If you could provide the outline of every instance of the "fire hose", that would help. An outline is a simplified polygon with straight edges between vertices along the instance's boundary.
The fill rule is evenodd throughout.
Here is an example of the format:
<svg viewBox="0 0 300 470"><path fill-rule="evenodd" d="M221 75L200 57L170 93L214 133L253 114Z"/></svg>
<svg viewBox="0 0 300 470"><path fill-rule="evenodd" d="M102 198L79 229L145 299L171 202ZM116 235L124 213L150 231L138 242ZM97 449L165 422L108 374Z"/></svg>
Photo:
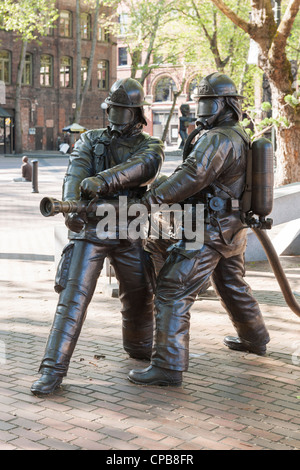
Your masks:
<svg viewBox="0 0 300 470"><path fill-rule="evenodd" d="M283 295L286 302L289 307L296 315L300 317L300 307L292 291L287 278L281 264L278 256L266 231L256 227L251 226L251 228L256 235L262 246L265 252ZM96 202L86 201L60 201L56 199L48 197L44 197L40 203L40 210L43 216L46 217L53 216L59 213L79 213L83 212L87 213L90 211L96 212ZM107 203L112 201L102 201Z"/></svg>
<svg viewBox="0 0 300 470"><path fill-rule="evenodd" d="M280 262L279 258L273 245L265 230L260 229L251 227L254 233L255 233L263 248L277 280L283 295L286 302L289 307L296 315L300 317L300 306L295 298L290 286L287 278Z"/></svg>
<svg viewBox="0 0 300 470"><path fill-rule="evenodd" d="M300 306L295 297L292 291L275 249L270 239L267 234L265 229L270 229L273 222L271 218L266 220L261 216L259 221L264 220L263 224L259 223L254 219L252 224L252 219L248 220L248 225L254 232L262 246L266 254L267 258L276 278L285 300L290 309L300 318ZM273 154L271 150L271 143L267 144L267 151L264 155L261 151L264 145L258 146L258 153L252 167L252 157L250 164L250 173L254 171L258 177L255 184L265 182L265 191L259 192L257 185L253 192L258 201L258 210L257 214L265 215L264 210L268 214L271 209L273 200L271 188L272 187L273 159ZM183 152L183 162L187 158L195 145L191 143L203 129L203 125L199 125L188 137ZM249 186L251 186L253 178L253 173L250 177L250 182ZM272 177L268 181L268 169ZM269 205L269 209L265 208ZM261 157L266 157L265 160Z"/></svg>

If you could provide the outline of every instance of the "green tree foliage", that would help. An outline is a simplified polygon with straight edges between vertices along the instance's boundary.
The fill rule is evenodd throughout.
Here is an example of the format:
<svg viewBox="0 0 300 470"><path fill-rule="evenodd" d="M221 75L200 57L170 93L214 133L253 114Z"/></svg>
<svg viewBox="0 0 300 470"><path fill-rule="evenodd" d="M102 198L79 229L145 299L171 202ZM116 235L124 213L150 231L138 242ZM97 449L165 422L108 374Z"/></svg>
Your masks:
<svg viewBox="0 0 300 470"><path fill-rule="evenodd" d="M36 39L41 35L45 35L57 17L58 13L55 7L55 0L21 0L17 1L13 0L1 0L0 7L0 19L2 28L8 31L12 31L18 35L23 41L31 41Z"/></svg>
<svg viewBox="0 0 300 470"><path fill-rule="evenodd" d="M269 82L272 95L272 116L276 122L276 141L277 147L276 154L277 160L276 183L278 185L291 183L300 180L300 107L296 102L297 98L294 78L292 74L291 60L295 54L298 59L299 39L299 18L300 0L282 0L282 2L273 2L269 0L247 0L251 16L247 18L237 13L229 6L229 1L219 0L211 0L230 21L247 34L256 45L258 56L257 65L264 73ZM274 15L274 3L281 3L281 15Z"/></svg>
<svg viewBox="0 0 300 470"><path fill-rule="evenodd" d="M123 0L119 2L119 12L121 20L126 18L126 25L123 20L119 25L120 27L117 33L123 41L131 58L131 75L133 79L139 75L139 80L143 83L151 71L165 64L177 63L182 61L183 50L182 47L182 36L178 20L175 26L176 6L177 2L172 0L132 0ZM185 50L189 50L186 43Z"/></svg>

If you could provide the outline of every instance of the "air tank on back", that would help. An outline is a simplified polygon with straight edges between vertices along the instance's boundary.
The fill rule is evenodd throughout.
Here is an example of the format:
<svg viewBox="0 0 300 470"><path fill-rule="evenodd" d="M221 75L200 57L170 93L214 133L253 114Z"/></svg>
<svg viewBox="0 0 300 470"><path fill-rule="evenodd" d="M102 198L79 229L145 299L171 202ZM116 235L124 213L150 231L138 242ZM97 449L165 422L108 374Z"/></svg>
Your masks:
<svg viewBox="0 0 300 470"><path fill-rule="evenodd" d="M271 141L263 137L262 137L252 142L252 190L251 209L253 213L261 217L265 217L271 213L273 206L273 196L274 176L273 147Z"/></svg>

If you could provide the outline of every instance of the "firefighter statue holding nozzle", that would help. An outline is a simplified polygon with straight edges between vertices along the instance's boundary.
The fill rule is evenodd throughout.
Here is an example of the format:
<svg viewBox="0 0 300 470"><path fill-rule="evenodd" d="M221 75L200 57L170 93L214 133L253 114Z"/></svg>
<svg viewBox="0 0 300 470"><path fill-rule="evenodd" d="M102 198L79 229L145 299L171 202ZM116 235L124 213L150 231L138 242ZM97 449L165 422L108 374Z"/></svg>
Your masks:
<svg viewBox="0 0 300 470"><path fill-rule="evenodd" d="M199 292L209 277L229 316L238 335L224 338L225 345L230 349L251 352L263 356L266 351L266 345L270 339L258 304L245 280L244 254L246 247L248 222L251 225L250 207L244 212L241 206L247 187L246 173L248 152L250 143L247 135L239 124L242 115L241 108L241 99L233 82L228 76L220 73L212 73L202 80L198 89L198 117L197 124L198 139L192 147L188 139L186 145L191 147L183 163L172 175L156 188L146 192L141 201L150 208L152 204L169 204L186 202L196 206L201 203L205 206L204 227L204 239L202 244L191 249L184 239L175 244L158 277L155 300L156 314L156 327L153 352L150 366L144 369L130 371L128 378L134 383L146 385L177 385L182 383L182 373L188 369L189 359L189 344L190 310ZM264 198L260 203L261 219L258 224L266 224L264 210L270 210L268 198Z"/></svg>
<svg viewBox="0 0 300 470"><path fill-rule="evenodd" d="M119 80L114 83L106 100L109 125L106 129L91 130L84 133L76 143L70 158L63 185L63 203L66 209L65 222L70 231L69 236L70 241L64 249L56 278L56 290L60 294L53 323L39 371L42 375L31 387L32 393L39 396L51 394L61 383L68 370L70 360L78 339L85 317L87 308L91 300L106 257L110 260L119 283L119 296L122 306L122 323L123 345L126 352L132 357L140 359L149 359L152 351L153 323L153 289L148 277L146 253L143 248L143 240L119 239L100 239L97 230L98 217L93 212L73 211L72 207L77 208L82 206L82 199L93 201L95 197L109 198L113 201L122 196L139 200L159 172L164 158L162 141L143 133L143 127L146 123L143 110L145 104L143 88L136 80L130 78ZM43 206L46 212L52 204L48 202Z"/></svg>

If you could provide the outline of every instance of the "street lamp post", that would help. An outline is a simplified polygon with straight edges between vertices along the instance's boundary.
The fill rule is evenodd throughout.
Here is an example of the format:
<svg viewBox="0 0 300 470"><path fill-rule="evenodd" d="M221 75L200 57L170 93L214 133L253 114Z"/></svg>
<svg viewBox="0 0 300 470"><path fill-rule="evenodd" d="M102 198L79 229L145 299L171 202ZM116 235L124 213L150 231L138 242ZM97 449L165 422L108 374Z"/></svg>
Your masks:
<svg viewBox="0 0 300 470"><path fill-rule="evenodd" d="M108 106L104 101L101 105L101 106L103 113L103 129L105 126L105 119L106 111L108 107Z"/></svg>
<svg viewBox="0 0 300 470"><path fill-rule="evenodd" d="M273 0L272 3L273 4L274 18L276 22L277 25L279 25L281 18L281 0Z"/></svg>

